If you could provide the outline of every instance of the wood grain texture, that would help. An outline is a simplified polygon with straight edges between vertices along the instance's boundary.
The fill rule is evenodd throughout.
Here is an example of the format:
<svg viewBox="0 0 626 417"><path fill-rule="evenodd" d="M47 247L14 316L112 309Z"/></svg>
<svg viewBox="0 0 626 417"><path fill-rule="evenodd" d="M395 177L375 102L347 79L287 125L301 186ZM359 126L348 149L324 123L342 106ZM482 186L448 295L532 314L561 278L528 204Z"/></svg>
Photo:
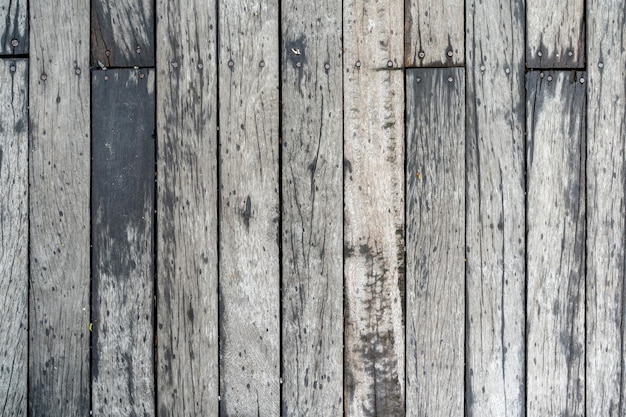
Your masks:
<svg viewBox="0 0 626 417"><path fill-rule="evenodd" d="M407 72L407 142L406 187L407 202L406 261L406 410L408 416L464 416L465 324L465 80L465 69L440 69L411 70Z"/></svg>
<svg viewBox="0 0 626 417"><path fill-rule="evenodd" d="M0 0L0 55L5 55L24 54L28 52L28 5L27 0Z"/></svg>
<svg viewBox="0 0 626 417"><path fill-rule="evenodd" d="M589 42L588 53L587 156L587 245L586 382L586 410L589 417L603 416L614 417L626 415L626 370L625 357L626 353L624 320L626 308L624 281L626 277L626 75L626 3L622 0L601 2L588 2L587 18Z"/></svg>
<svg viewBox="0 0 626 417"><path fill-rule="evenodd" d="M155 65L154 12L154 1L150 0L91 0L91 65L97 67L101 66L110 67L151 67Z"/></svg>
<svg viewBox="0 0 626 417"><path fill-rule="evenodd" d="M403 63L403 2L399 0L349 0L344 3L344 265L345 299L344 356L345 364L344 391L346 416L404 415L405 382L404 333L404 73L398 69Z"/></svg>
<svg viewBox="0 0 626 417"><path fill-rule="evenodd" d="M157 88L158 186L157 219L158 229L157 277L158 403L158 416L216 416L218 412L219 380L218 346L217 251L217 115L216 12L215 3L195 0L184 1L160 0L157 4L157 38L162 40L157 51ZM175 39L170 33L180 34Z"/></svg>
<svg viewBox="0 0 626 417"><path fill-rule="evenodd" d="M154 415L153 336L154 293L153 289L154 271L153 251L155 116L155 75L153 70L120 69L107 71L93 71L92 76L92 223L92 399L93 415Z"/></svg>
<svg viewBox="0 0 626 417"><path fill-rule="evenodd" d="M585 77L584 73L572 71L568 72L532 72L527 74L527 196L528 281L527 304L527 410L529 415L583 416L585 408L585 344L584 340L585 260L585 84L578 80Z"/></svg>
<svg viewBox="0 0 626 417"><path fill-rule="evenodd" d="M28 313L28 115L27 111L28 93L27 59L0 59L0 83L3 87L0 91L0 315L2 319L0 323L0 415L8 417L24 416L27 412L27 387L28 357L27 345Z"/></svg>
<svg viewBox="0 0 626 417"><path fill-rule="evenodd" d="M30 131L29 155L30 263L29 334L29 416L88 416L90 404L89 296L90 290L90 215L90 83L87 65L89 61L89 3L77 0L30 0L30 7L29 109ZM73 22L60 30L50 22Z"/></svg>
<svg viewBox="0 0 626 417"><path fill-rule="evenodd" d="M459 66L463 65L465 58L465 47L464 43L465 19L463 2L448 0L435 1L405 0L405 67L426 67Z"/></svg>
<svg viewBox="0 0 626 417"><path fill-rule="evenodd" d="M528 68L585 68L585 0L526 0L526 59Z"/></svg>
<svg viewBox="0 0 626 417"><path fill-rule="evenodd" d="M250 415L275 416L280 415L280 269L279 246L280 238L279 185L279 25L278 0L260 3L249 0L227 0L219 4L219 79L220 93L219 110L220 132L220 277L220 414L236 416Z"/></svg>
<svg viewBox="0 0 626 417"><path fill-rule="evenodd" d="M283 415L314 416L343 416L343 411L343 266L342 251L343 247L342 160L342 104L341 1L331 0L316 2L300 0L291 2L283 1L282 10L282 208L282 295Z"/></svg>
<svg viewBox="0 0 626 417"><path fill-rule="evenodd" d="M524 80L524 1L503 2L495 0L469 1L466 8L467 36L467 99L466 106L467 124L466 171L467 175L466 226L467 333L466 338L466 400L468 417L525 416L525 185L524 127L525 121Z"/></svg>

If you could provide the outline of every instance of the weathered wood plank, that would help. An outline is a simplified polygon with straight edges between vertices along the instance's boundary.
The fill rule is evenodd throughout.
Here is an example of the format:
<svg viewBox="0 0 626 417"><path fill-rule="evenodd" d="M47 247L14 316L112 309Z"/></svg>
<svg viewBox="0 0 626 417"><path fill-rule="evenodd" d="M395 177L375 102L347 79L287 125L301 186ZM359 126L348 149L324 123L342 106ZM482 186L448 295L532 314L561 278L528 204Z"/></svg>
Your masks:
<svg viewBox="0 0 626 417"><path fill-rule="evenodd" d="M342 152L342 108L343 102L341 36L341 1L331 0L318 2L300 1L282 1L282 203L283 327L282 332L283 382L283 415L314 416L343 416L343 257Z"/></svg>
<svg viewBox="0 0 626 417"><path fill-rule="evenodd" d="M497 0L468 1L466 11L467 30L467 130L466 269L467 290L466 379L466 400L468 417L525 416L525 204L524 127L525 122L524 79L524 2L520 0L503 3Z"/></svg>
<svg viewBox="0 0 626 417"><path fill-rule="evenodd" d="M162 39L157 50L157 80L158 194L157 219L158 279L157 292L158 388L159 416L216 416L218 412L219 378L218 360L217 239L217 120L216 12L215 3L197 0L176 1L160 0L157 4L157 38ZM171 37L171 32L179 34L177 38Z"/></svg>
<svg viewBox="0 0 626 417"><path fill-rule="evenodd" d="M89 325L90 264L89 197L90 175L90 95L88 63L89 59L89 3L81 0L30 0L30 13L29 113L30 127L29 161L30 181L30 275L29 332L29 415L71 416L88 415L90 402ZM61 30L50 22L65 22L70 14L72 23Z"/></svg>
<svg viewBox="0 0 626 417"><path fill-rule="evenodd" d="M409 416L464 416L465 324L465 77L465 70L460 68L412 70L407 72L407 157L406 170L407 220L406 243L406 324L407 328L406 365L406 411Z"/></svg>
<svg viewBox="0 0 626 417"><path fill-rule="evenodd" d="M0 0L0 55L7 55L24 54L28 52L28 5L26 0Z"/></svg>
<svg viewBox="0 0 626 417"><path fill-rule="evenodd" d="M587 18L589 42L587 51L589 60L588 73L589 82L587 112L587 245L586 388L587 416L598 416L616 417L626 415L626 353L624 320L626 308L624 281L626 277L626 64L626 2L622 0L599 2L588 2Z"/></svg>
<svg viewBox="0 0 626 417"><path fill-rule="evenodd" d="M405 381L404 338L404 73L397 68L403 63L403 30L402 0L349 0L344 3L344 208L345 315L344 344L345 373L344 382L345 410L346 416L404 415Z"/></svg>
<svg viewBox="0 0 626 417"><path fill-rule="evenodd" d="M0 153L0 314L1 318L0 323L0 415L8 417L24 416L27 412L27 388L28 354L27 350L28 308L28 117L27 109L28 89L27 59L1 59L0 64Z"/></svg>
<svg viewBox="0 0 626 417"><path fill-rule="evenodd" d="M465 20L463 2L448 0L437 1L405 0L405 67L426 67L459 66L463 65L465 58L465 47L464 43L465 33Z"/></svg>
<svg viewBox="0 0 626 417"><path fill-rule="evenodd" d="M154 12L154 2L150 0L91 0L91 62L92 66L119 67L150 67L155 65Z"/></svg>
<svg viewBox="0 0 626 417"><path fill-rule="evenodd" d="M528 415L584 416L585 356L584 327L585 273L585 97L584 72L566 72L527 73L527 223L528 233L527 259L528 277L527 308L527 399Z"/></svg>
<svg viewBox="0 0 626 417"><path fill-rule="evenodd" d="M219 83L220 89L219 110L220 132L220 240L219 253L220 269L219 280L220 302L220 377L221 413L225 415L250 415L273 416L280 414L280 269L279 246L280 237L279 188L279 59L279 9L277 0L259 3L251 0L227 0L220 3L218 12L219 30Z"/></svg>
<svg viewBox="0 0 626 417"><path fill-rule="evenodd" d="M528 68L585 68L585 0L526 0L526 59Z"/></svg>
<svg viewBox="0 0 626 417"><path fill-rule="evenodd" d="M92 75L92 199L92 341L92 406L94 415L154 415L153 336L154 293L153 289L154 269L153 250L155 115L155 76L153 70L120 69L107 71L94 71Z"/></svg>

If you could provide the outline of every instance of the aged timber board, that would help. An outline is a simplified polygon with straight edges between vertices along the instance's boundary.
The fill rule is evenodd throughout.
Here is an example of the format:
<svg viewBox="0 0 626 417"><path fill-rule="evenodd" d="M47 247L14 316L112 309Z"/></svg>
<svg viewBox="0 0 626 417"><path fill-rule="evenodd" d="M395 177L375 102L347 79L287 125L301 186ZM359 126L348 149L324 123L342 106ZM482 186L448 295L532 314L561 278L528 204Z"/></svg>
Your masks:
<svg viewBox="0 0 626 417"><path fill-rule="evenodd" d="M0 0L0 55L16 55L28 53L28 5L27 0Z"/></svg>

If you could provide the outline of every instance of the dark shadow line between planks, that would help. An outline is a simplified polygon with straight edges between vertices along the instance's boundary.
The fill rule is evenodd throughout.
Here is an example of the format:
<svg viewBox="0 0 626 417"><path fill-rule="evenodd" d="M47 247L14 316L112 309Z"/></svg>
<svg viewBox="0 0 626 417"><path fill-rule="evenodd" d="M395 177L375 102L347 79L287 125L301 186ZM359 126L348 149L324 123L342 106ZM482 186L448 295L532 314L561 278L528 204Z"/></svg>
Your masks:
<svg viewBox="0 0 626 417"><path fill-rule="evenodd" d="M341 247L342 255L341 259L342 287L341 291L342 303L341 317L342 323L342 370L341 374L342 382L341 388L342 410L342 416L345 417L346 413L346 392L345 388L346 384L345 370L346 356L346 300L345 257L345 168L345 93L344 80L345 62L344 43L345 35L344 26L345 0L341 0L341 35L340 40L341 44L340 48L341 54L341 149L342 154L341 163L341 197L342 201L341 210Z"/></svg>
<svg viewBox="0 0 626 417"><path fill-rule="evenodd" d="M27 53L23 53L13 54L9 53L7 54L3 53L1 54L0 55L0 59L20 59L24 58L27 59L29 58L29 54Z"/></svg>
<svg viewBox="0 0 626 417"><path fill-rule="evenodd" d="M278 249L279 301L279 310L278 314L279 328L278 336L279 340L279 415L283 417L284 403L284 386L283 382L284 366L283 343L283 326L284 322L283 317L283 256L282 242L283 236L283 147L282 143L284 134L283 129L283 60L282 56L283 44L282 11L282 6L283 0L277 1L277 12L278 16L277 20L278 44L278 85L278 132L279 136L278 145L278 227L276 241Z"/></svg>
<svg viewBox="0 0 626 417"><path fill-rule="evenodd" d="M153 139L154 143L153 162L153 227L152 233L153 243L152 252L153 274L153 291L152 310L153 341L152 345L153 357L153 382L154 392L153 397L155 416L159 415L159 406L158 397L159 393L158 376L158 276L159 269L158 260L158 232L159 228L158 215L159 206L158 181L158 159L159 155L158 124L158 96L159 92L158 88L157 54L158 42L156 41L157 37L157 0L152 0L153 20L153 46L154 66L155 72L154 87L154 114Z"/></svg>
<svg viewBox="0 0 626 417"><path fill-rule="evenodd" d="M463 415L467 417L469 413L468 402L468 362L469 308L468 297L469 293L467 259L467 235L468 213L468 191L469 187L468 176L468 164L467 162L468 148L468 103L470 99L468 77L468 41L467 37L468 29L467 18L468 12L467 1L464 1L463 26L463 41L464 55L463 64L464 84L465 88L464 93L465 118L464 123L464 219L463 249L464 259L464 310L464 315L463 356L464 360L463 371ZM474 31L471 35L475 36Z"/></svg>
<svg viewBox="0 0 626 417"><path fill-rule="evenodd" d="M528 223L528 161L528 90L526 80L526 76L530 70L526 69L523 73L518 75L522 78L521 82L524 88L520 92L522 97L520 97L523 101L521 108L523 112L523 154L522 159L523 163L524 183L524 285L523 300L524 334L524 338L523 342L524 346L523 375L524 387L523 394L523 416L527 417L528 411L528 319L528 236L529 232ZM525 50L524 54L526 54L526 41L527 35L526 24L524 24L524 46ZM526 66L526 55L524 55L524 62Z"/></svg>
<svg viewBox="0 0 626 417"><path fill-rule="evenodd" d="M583 327L584 331L583 342L583 360L584 364L583 371L583 403L584 407L582 416L587 417L587 388L588 382L587 378L588 360L588 341L587 337L588 333L588 313L588 293L587 289L588 275L588 253L587 248L589 247L588 236L588 180L587 176L588 150L588 128L589 124L588 91L589 82L585 82L584 109L584 139L581 141L584 146L584 155L581 151L581 159L584 159L584 171L580 172L583 177L584 201L584 248L583 252L584 260L583 269L584 273L583 286L584 290L583 305L584 310L583 319ZM584 33L584 43L583 70L585 73L585 77L589 80L588 66L589 60L589 29L587 21L589 6L588 0L583 0L583 16L582 21ZM622 397L620 394L620 401Z"/></svg>

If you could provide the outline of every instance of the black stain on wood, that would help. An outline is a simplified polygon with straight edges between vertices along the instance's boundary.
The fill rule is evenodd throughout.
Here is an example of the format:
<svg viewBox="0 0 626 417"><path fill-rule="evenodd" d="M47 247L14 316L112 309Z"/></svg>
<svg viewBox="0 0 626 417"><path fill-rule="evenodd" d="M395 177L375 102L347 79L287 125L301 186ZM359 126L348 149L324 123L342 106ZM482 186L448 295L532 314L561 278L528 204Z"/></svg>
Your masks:
<svg viewBox="0 0 626 417"><path fill-rule="evenodd" d="M251 201L250 196L246 196L245 206L241 214L247 231L249 228L250 221L252 209L251 211Z"/></svg>

